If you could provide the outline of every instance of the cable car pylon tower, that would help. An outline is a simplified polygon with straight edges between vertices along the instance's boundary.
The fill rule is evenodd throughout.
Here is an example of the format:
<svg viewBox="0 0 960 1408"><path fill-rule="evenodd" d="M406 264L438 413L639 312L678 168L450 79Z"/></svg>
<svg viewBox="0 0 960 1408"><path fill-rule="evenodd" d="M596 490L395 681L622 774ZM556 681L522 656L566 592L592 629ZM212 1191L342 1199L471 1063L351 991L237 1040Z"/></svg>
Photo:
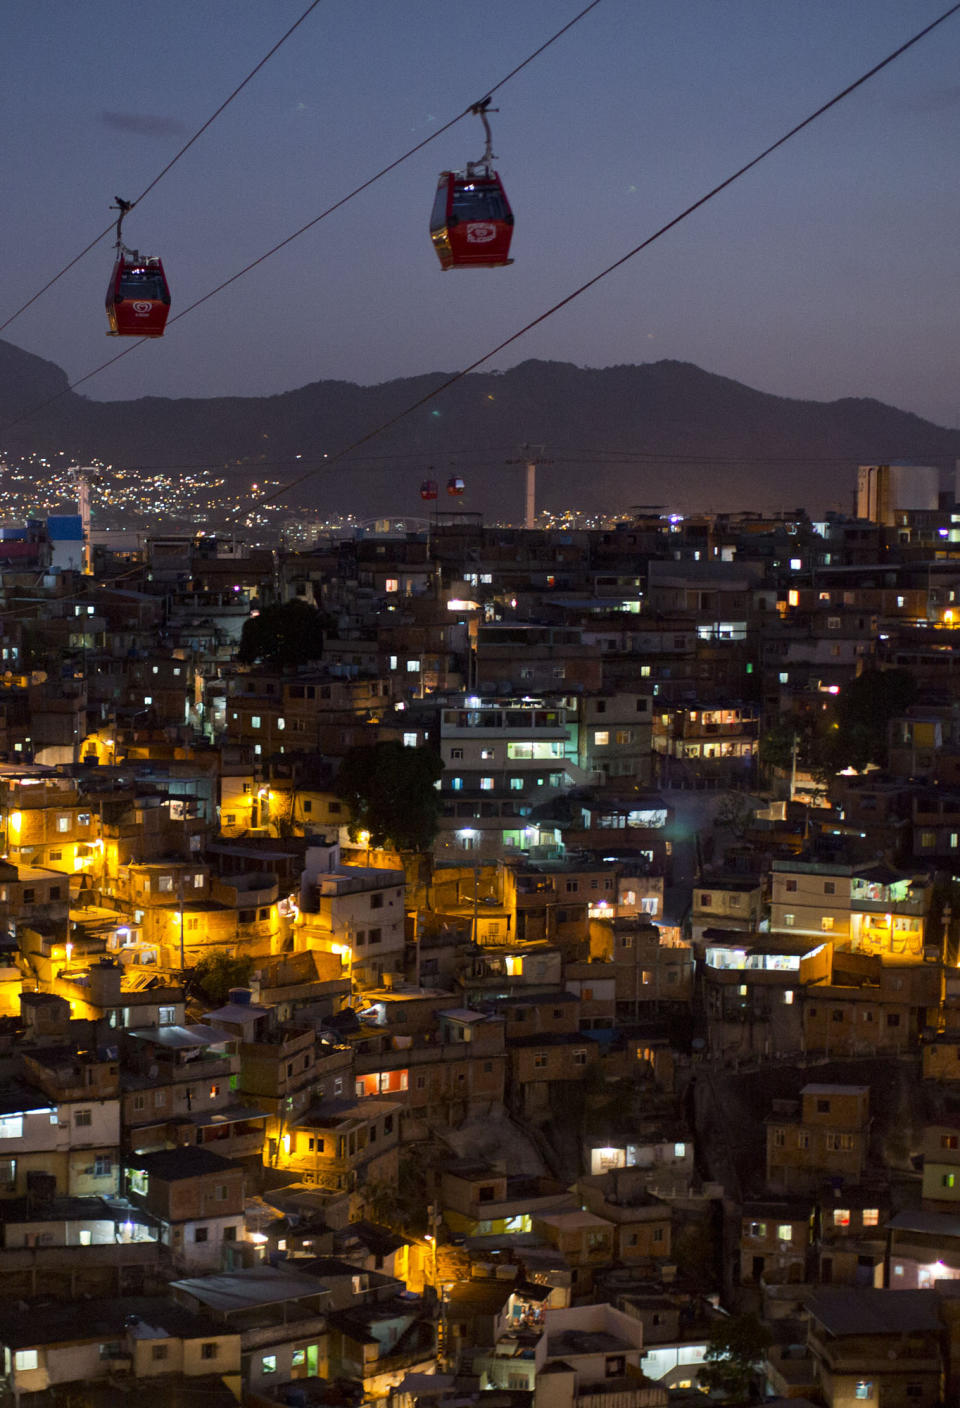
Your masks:
<svg viewBox="0 0 960 1408"><path fill-rule="evenodd" d="M519 458L508 460L507 464L513 465L520 464L524 465L526 470L524 504L524 528L531 529L535 528L536 512L536 470L538 466L552 464L552 460L544 455L545 445L534 446L525 443L521 448Z"/></svg>

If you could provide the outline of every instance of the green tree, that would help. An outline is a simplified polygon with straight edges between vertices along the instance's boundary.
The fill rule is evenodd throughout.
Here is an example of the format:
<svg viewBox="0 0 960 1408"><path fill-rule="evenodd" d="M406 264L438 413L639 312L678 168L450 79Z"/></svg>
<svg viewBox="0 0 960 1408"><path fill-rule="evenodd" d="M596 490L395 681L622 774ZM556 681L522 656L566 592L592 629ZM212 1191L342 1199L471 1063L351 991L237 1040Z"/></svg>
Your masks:
<svg viewBox="0 0 960 1408"><path fill-rule="evenodd" d="M713 825L716 830L729 829L737 839L742 839L753 818L755 807L747 797L737 792L728 792L721 798L714 814Z"/></svg>
<svg viewBox="0 0 960 1408"><path fill-rule="evenodd" d="M322 658L325 626L329 623L324 615L306 602L295 600L264 607L257 615L249 617L244 623L237 658L243 664L261 663L283 669L305 665Z"/></svg>
<svg viewBox="0 0 960 1408"><path fill-rule="evenodd" d="M933 886L929 910L925 925L925 945L936 947L942 952L944 960L950 967L956 967L960 961L960 881L948 873L942 872L937 875ZM944 920L947 909L949 909L948 933L944 944Z"/></svg>
<svg viewBox="0 0 960 1408"><path fill-rule="evenodd" d="M792 765L794 734L794 730L788 722L779 718L759 739L759 754L761 763L766 767L784 772L789 771Z"/></svg>
<svg viewBox="0 0 960 1408"><path fill-rule="evenodd" d="M363 1192L366 1215L379 1224L407 1234L420 1235L428 1228L427 1210L430 1199L428 1189L427 1166L432 1164L430 1152L422 1146L418 1146L417 1156L408 1155L400 1160L396 1182L369 1181L364 1185Z"/></svg>
<svg viewBox="0 0 960 1408"><path fill-rule="evenodd" d="M867 670L842 687L836 701L833 724L820 744L816 761L822 771L834 774L847 766L862 771L869 763L884 766L887 758L887 731L890 720L906 711L917 695L914 676L908 670L896 669L887 671Z"/></svg>
<svg viewBox="0 0 960 1408"><path fill-rule="evenodd" d="M389 842L400 852L425 852L430 848L438 830L441 805L440 793L436 786L445 765L436 750L428 747L410 748L397 741L382 741L373 745L352 748L345 756L333 786L334 793L348 804L351 816L350 835L355 840L361 831L369 832L371 846L380 847Z"/></svg>
<svg viewBox="0 0 960 1408"><path fill-rule="evenodd" d="M224 952L219 952L200 959L193 971L193 982L213 1005L219 1006L227 1001L230 989L236 987L246 987L249 983L255 963L251 957L234 957Z"/></svg>
<svg viewBox="0 0 960 1408"><path fill-rule="evenodd" d="M712 1391L718 1391L733 1399L746 1399L755 1373L772 1337L768 1327L753 1314L721 1318L713 1322L708 1332L703 1366L698 1373L699 1382Z"/></svg>

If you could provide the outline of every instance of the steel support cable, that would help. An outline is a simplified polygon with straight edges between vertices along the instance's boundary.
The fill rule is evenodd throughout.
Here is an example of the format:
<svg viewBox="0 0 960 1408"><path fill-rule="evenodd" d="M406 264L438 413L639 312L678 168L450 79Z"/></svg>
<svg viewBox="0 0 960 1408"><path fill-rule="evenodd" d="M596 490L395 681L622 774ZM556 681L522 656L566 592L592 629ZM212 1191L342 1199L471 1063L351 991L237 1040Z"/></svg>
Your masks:
<svg viewBox="0 0 960 1408"><path fill-rule="evenodd" d="M158 174L130 204L131 210L143 200L207 130L319 4L322 0L313 0L303 13L193 135L167 163ZM115 229L115 221L108 226L78 254L0 325L0 334L72 268L103 239Z"/></svg>
<svg viewBox="0 0 960 1408"><path fill-rule="evenodd" d="M333 467L354 451L382 434L437 397L627 263L712 200L785 144L887 67L960 10L960 0L954 4L885 57L694 202L621 257L467 366L447 378L440 385L324 461L323 468ZM305 472L269 495L262 495L252 502L251 509L279 498L319 472L319 467Z"/></svg>
<svg viewBox="0 0 960 1408"><path fill-rule="evenodd" d="M168 320L168 328L185 316L248 273L329 216L412 157L453 127L465 117L472 114L474 105L470 105L409 150L357 186L346 195L287 237L233 275L202 296L187 307ZM24 412L19 416L0 427L0 434L45 408L60 398L105 370L151 339L141 339L124 349L83 376L67 385L62 391ZM486 91L491 96L498 91L565 34L577 23L601 3L601 0L592 0L560 29ZM150 190L162 176L163 171L146 190ZM301 18L298 24L309 14L309 9ZM204 129L201 129L191 141L196 139ZM104 234L108 233L114 228L112 224ZM314 0L310 10L320 1ZM145 190L137 200L141 200L146 193ZM94 244L103 238L102 234ZM7 325L0 326L0 332ZM94 246L90 245L88 250Z"/></svg>

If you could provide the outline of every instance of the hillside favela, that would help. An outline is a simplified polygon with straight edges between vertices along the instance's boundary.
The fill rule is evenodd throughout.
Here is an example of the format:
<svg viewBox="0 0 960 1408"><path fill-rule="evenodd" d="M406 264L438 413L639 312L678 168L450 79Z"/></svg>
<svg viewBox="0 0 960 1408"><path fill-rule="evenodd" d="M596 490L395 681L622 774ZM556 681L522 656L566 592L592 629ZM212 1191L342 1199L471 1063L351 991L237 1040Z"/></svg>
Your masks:
<svg viewBox="0 0 960 1408"><path fill-rule="evenodd" d="M496 524L428 502L422 527L322 530L302 549L238 533L97 530L97 473L75 466L77 504L0 529L2 612L0 1087L0 1336L12 1403L131 1402L145 1380L166 1402L331 1403L566 1405L649 1408L714 1394L938 1404L954 1370L960 1267L960 733L952 632L960 620L960 512L934 466L861 465L851 514L635 512L591 529Z"/></svg>
<svg viewBox="0 0 960 1408"><path fill-rule="evenodd" d="M489 0L482 6L367 0L167 0L152 13L102 0L48 0L4 12L4 257L0 264L0 1408L960 1408L960 328L957 156L959 6L684 0Z"/></svg>

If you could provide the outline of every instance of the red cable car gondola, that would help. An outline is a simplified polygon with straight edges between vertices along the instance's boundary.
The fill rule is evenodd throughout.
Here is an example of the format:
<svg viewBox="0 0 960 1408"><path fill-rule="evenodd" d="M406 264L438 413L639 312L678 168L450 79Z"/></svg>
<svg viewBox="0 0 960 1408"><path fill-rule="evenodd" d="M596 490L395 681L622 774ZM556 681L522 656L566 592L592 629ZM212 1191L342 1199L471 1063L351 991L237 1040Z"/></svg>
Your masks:
<svg viewBox="0 0 960 1408"><path fill-rule="evenodd" d="M420 490L420 498L426 501L436 500L438 496L438 486L436 481L426 480L421 483Z"/></svg>
<svg viewBox="0 0 960 1408"><path fill-rule="evenodd" d="M500 267L514 262L508 257L514 223L514 218L499 175L491 166L493 159L490 129L486 114L491 99L487 98L471 109L482 118L486 135L486 146L482 158L476 162L468 162L465 173L447 171L441 172L430 223L431 237L443 269L474 267Z"/></svg>
<svg viewBox="0 0 960 1408"><path fill-rule="evenodd" d="M463 479L458 477L451 477L447 482L446 489L448 494L452 496L459 496L463 494L465 489L465 484Z"/></svg>
<svg viewBox="0 0 960 1408"><path fill-rule="evenodd" d="M153 256L143 256L123 245L121 231L123 218L132 205L118 197L119 217L117 223L117 255L106 294L106 307L109 324L109 335L152 337L162 337L170 308L170 295L160 258Z"/></svg>

